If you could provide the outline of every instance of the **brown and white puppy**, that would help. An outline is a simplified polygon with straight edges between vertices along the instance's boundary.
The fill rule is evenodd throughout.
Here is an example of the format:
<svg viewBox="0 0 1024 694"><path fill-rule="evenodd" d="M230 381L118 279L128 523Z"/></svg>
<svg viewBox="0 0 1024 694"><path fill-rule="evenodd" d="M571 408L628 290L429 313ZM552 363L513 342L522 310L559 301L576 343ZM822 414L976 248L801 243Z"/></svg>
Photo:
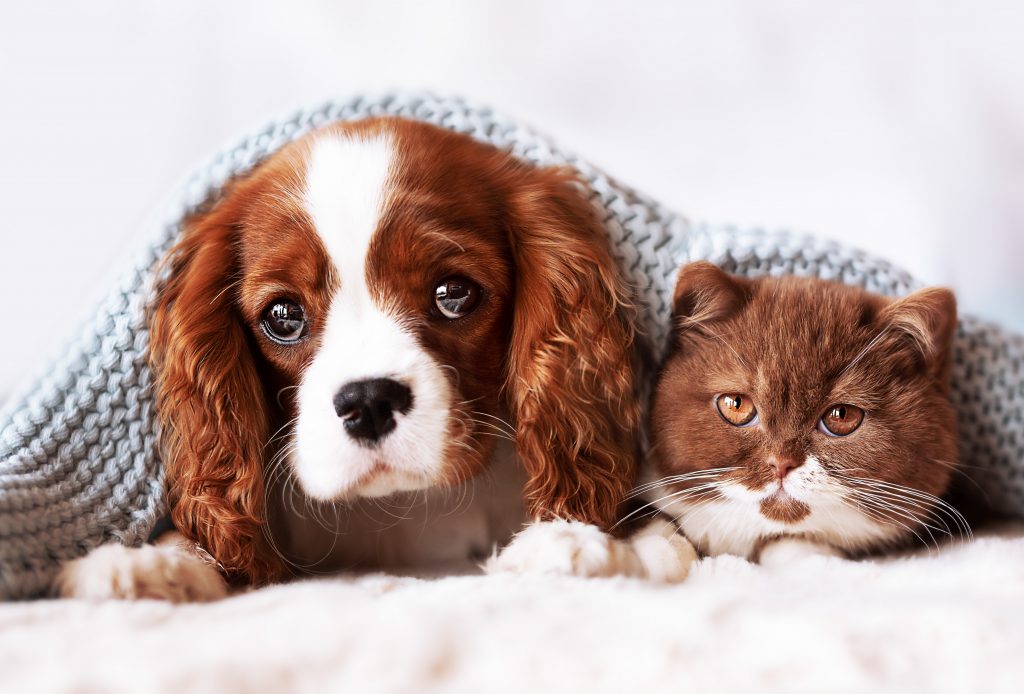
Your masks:
<svg viewBox="0 0 1024 694"><path fill-rule="evenodd" d="M190 220L167 261L169 275L157 291L150 345L174 528L210 556L229 581L258 585L280 580L318 553L317 567L428 564L435 558L477 557L508 537L526 519L555 522L530 528L490 566L496 570L614 573L617 545L601 531L612 525L636 474L640 417L635 374L636 348L629 290L617 270L601 223L570 171L533 167L467 136L405 119L381 118L329 126L282 148L245 177L232 182L214 206ZM220 595L224 587L204 589L181 568L181 552L161 558L150 550L106 550L106 561L79 560L61 576L63 594L160 595L189 598ZM455 530L422 508L434 490L461 490L474 483L479 531ZM352 518L397 493L417 508L390 533ZM504 472L482 492L479 477L493 462L504 438L526 479ZM332 546L321 552L324 530L303 521L295 498L324 524ZM158 585L161 570L190 594ZM164 568L138 569L142 553ZM420 536L432 523L444 528L431 540Z"/></svg>
<svg viewBox="0 0 1024 694"><path fill-rule="evenodd" d="M955 413L949 398L951 351L957 313L953 294L942 288L922 289L902 299L891 299L837 283L798 277L747 279L730 275L702 261L682 268L675 291L675 323L669 350L656 390L651 418L656 481L647 485L652 503L676 520L687 536L706 554L728 553L765 561L784 561L801 554L857 555L918 540L931 543L943 535L970 534L963 516L942 498L949 489L957 458Z"/></svg>

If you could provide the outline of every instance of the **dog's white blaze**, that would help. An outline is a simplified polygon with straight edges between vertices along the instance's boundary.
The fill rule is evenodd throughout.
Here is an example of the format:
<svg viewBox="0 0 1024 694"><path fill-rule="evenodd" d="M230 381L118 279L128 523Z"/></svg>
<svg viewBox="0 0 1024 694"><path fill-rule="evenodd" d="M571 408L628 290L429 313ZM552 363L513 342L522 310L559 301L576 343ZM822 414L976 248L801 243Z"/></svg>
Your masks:
<svg viewBox="0 0 1024 694"><path fill-rule="evenodd" d="M703 552L710 555L727 554L749 557L762 537L777 535L809 535L835 547L853 551L895 536L900 528L879 523L842 500L842 487L832 479L814 456L808 456L803 464L786 475L784 487L790 496L808 505L810 513L797 523L783 523L766 518L760 511L760 502L774 492L774 484L756 492L734 482L721 485L719 491L722 497L713 501L681 500L671 497L671 490L660 487L649 494L657 507L675 518L686 535Z"/></svg>
<svg viewBox="0 0 1024 694"><path fill-rule="evenodd" d="M341 294L354 305L368 300L365 272L365 261L370 244L388 202L390 181L394 152L390 139L384 135L366 139L356 137L346 138L334 136L322 138L314 142L306 177L306 205L317 231L339 273L346 290Z"/></svg>
<svg viewBox="0 0 1024 694"><path fill-rule="evenodd" d="M389 203L392 167L396 164L393 144L387 136L368 138L329 136L313 142L306 178L305 205L339 275L340 286L326 317L312 316L313 321L322 321L323 338L320 349L303 376L298 395L299 410L291 465L304 491L319 499L333 499L382 495L432 486L440 474L453 394L440 366L418 343L413 333L398 320L388 306L379 306L367 283L366 261L371 243ZM345 431L332 403L335 393L348 382L373 378L393 378L413 390L412 407L406 415L395 413L397 427L374 448L358 445Z"/></svg>

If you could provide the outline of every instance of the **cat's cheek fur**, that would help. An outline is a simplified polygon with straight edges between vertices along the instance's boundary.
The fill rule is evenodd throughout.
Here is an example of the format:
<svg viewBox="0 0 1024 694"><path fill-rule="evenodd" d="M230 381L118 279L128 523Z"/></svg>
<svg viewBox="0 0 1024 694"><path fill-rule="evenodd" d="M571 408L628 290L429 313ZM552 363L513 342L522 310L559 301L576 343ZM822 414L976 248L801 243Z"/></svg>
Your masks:
<svg viewBox="0 0 1024 694"><path fill-rule="evenodd" d="M789 525L768 520L763 516L757 502L739 502L723 499L696 505L661 506L664 512L678 520L682 531L696 546L701 553L710 556L729 554L750 559L754 558L758 546L767 538L807 534L824 538L823 544L840 548L852 555L858 555L875 548L890 545L899 539L899 529L873 522L870 518L830 499L824 499L811 505L811 513L797 524Z"/></svg>
<svg viewBox="0 0 1024 694"><path fill-rule="evenodd" d="M718 489L718 496L715 500L678 501L670 487L658 487L648 494L653 503L668 516L676 518L683 532L695 543L702 553L712 556L730 554L754 560L760 548L770 539L815 537L821 545L854 554L891 543L897 538L899 526L879 524L842 499L842 491L829 477L824 468L815 456L808 456L800 467L790 473L785 482L786 493L809 510L798 518L766 517L764 503L773 493L772 485L754 491L739 483L725 484Z"/></svg>

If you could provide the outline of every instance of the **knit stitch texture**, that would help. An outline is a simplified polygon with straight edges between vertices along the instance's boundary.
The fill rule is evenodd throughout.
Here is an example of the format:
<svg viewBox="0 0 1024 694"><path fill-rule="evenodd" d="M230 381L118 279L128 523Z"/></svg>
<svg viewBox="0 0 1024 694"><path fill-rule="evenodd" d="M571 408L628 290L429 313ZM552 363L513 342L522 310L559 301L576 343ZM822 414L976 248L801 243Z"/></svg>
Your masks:
<svg viewBox="0 0 1024 694"><path fill-rule="evenodd" d="M61 563L105 542L143 543L165 508L163 469L158 454L150 371L147 364L148 316L157 263L181 232L183 219L215 201L227 179L246 172L287 142L327 123L384 115L412 118L467 134L539 166L567 164L579 171L605 224L622 271L636 284L642 327L656 346L664 342L669 322L673 284L678 267L685 262L705 258L732 272L748 276L793 274L837 280L888 295L902 295L919 286L909 275L885 262L836 244L793 234L695 224L625 186L514 121L457 99L405 94L335 100L275 122L241 140L198 171L181 190L149 247L96 311L94 320L35 384L9 401L0 416L0 599L31 597L45 591ZM955 350L953 399L959 414L962 459L995 510L1020 515L1024 506L1024 338L966 316L960 321Z"/></svg>

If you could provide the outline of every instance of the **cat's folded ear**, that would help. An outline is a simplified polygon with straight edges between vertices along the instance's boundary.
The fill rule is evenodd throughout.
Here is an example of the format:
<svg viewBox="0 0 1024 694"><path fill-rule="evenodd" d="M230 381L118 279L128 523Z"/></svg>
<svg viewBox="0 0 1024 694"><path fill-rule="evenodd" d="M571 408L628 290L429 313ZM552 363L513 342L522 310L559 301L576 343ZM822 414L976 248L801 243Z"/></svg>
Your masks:
<svg viewBox="0 0 1024 694"><path fill-rule="evenodd" d="M956 300L952 292L944 288L932 287L919 290L901 299L893 301L879 313L879 321L884 325L898 345L903 347L916 364L946 381L950 363L953 339L957 323L957 311Z"/></svg>
<svg viewBox="0 0 1024 694"><path fill-rule="evenodd" d="M676 334L691 331L699 332L716 322L732 316L746 304L750 296L749 280L730 275L710 262L697 261L680 268L676 283L673 308L673 327Z"/></svg>

